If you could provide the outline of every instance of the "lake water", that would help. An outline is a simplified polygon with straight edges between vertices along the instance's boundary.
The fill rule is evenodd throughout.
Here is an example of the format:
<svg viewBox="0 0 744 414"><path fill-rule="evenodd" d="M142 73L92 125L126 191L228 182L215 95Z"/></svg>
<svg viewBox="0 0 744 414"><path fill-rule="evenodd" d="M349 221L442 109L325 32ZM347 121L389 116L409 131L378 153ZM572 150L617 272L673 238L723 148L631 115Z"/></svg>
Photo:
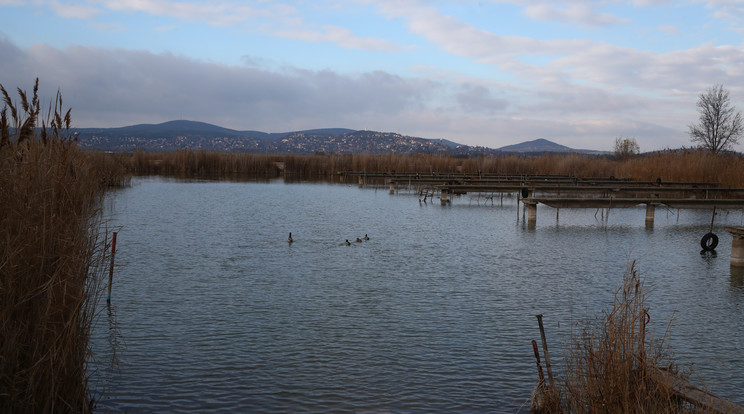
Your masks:
<svg viewBox="0 0 744 414"><path fill-rule="evenodd" d="M92 335L95 357L102 365L92 382L106 393L97 403L97 412L309 412L370 413L515 412L529 409L528 397L538 378L530 341L541 339L535 315L543 313L555 376L561 376L561 345L567 341L573 321L597 317L610 306L629 263L635 259L649 289L650 332L659 338L672 320L670 345L681 367L693 365L694 381L740 404L744 404L744 284L742 273L730 267L731 237L722 226L744 224L741 211L718 212L714 230L721 239L716 255L701 255L699 241L710 227L711 211L657 209L653 229L644 227L645 207L611 210L607 218L593 209L559 210L539 205L534 229L522 222L515 198L489 200L468 195L454 198L449 205L419 202L417 194L339 184L210 182L187 182L151 178L134 180L132 187L113 193L110 200L111 227L119 231L111 308L104 303ZM121 360L113 371L106 365L115 349ZM370 241L353 242L368 233ZM289 231L296 241L286 243Z"/></svg>

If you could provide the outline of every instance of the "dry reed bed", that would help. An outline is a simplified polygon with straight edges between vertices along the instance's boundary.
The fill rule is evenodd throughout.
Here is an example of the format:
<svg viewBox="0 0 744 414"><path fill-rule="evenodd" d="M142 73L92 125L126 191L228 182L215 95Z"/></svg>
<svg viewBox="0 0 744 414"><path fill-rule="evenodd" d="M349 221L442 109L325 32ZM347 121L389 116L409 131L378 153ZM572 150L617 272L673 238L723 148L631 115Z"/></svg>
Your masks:
<svg viewBox="0 0 744 414"><path fill-rule="evenodd" d="M0 398L0 413L38 412L83 413L92 411L88 380L89 336L96 305L101 293L100 285L106 266L106 242L102 228L100 209L104 181L100 177L111 177L105 170L105 165L92 163L76 146L69 132L69 110L66 116L61 115L61 97L57 96L49 123L39 120L38 81L30 98L19 90L21 102L16 106L1 86L5 105L0 122L0 259Z"/></svg>
<svg viewBox="0 0 744 414"><path fill-rule="evenodd" d="M104 250L99 235L98 204L101 193L96 178L74 146L58 142L43 144L36 140L4 146L0 151L0 235L3 244L0 250L0 349L0 412L88 412L86 361L88 353L88 340L100 279L94 271L96 257Z"/></svg>
<svg viewBox="0 0 744 414"><path fill-rule="evenodd" d="M647 291L633 262L625 275L623 284L615 296L613 306L599 319L586 321L582 329L572 332L568 344L564 347L565 361L565 374L552 388L547 384L539 384L533 399L532 412L549 413L672 413L705 412L705 407L692 407L678 396L667 381L657 374L660 368L682 378L690 374L681 374L665 344L665 338L669 331L668 325L664 338L654 339L647 336L647 324L650 319L646 299Z"/></svg>
<svg viewBox="0 0 744 414"><path fill-rule="evenodd" d="M475 173L479 171L486 174L563 174L579 177L620 177L643 181L655 181L658 177L667 182L712 182L728 188L744 188L744 157L736 154L715 154L698 150L670 151L639 156L621 160L606 156L595 156L576 154L557 154L537 156L506 155L498 157L481 157L467 158L436 154L401 155L397 154L369 155L290 155L225 153L183 150L175 153L147 153L139 150L132 154L109 154L126 172L136 175L161 175L183 177L204 177L211 178L248 177L271 178L282 176L292 179L309 179L334 180L338 171L396 172L427 173Z"/></svg>

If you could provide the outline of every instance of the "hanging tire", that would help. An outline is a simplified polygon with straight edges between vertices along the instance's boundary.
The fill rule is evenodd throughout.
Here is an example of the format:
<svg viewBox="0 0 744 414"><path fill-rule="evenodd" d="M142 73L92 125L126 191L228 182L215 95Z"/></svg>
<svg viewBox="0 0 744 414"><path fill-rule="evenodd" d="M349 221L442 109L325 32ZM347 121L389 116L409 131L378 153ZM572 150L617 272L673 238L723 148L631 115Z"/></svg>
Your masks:
<svg viewBox="0 0 744 414"><path fill-rule="evenodd" d="M700 245L704 251L713 251L717 247L719 240L717 235L711 232L705 234L701 240Z"/></svg>
<svg viewBox="0 0 744 414"><path fill-rule="evenodd" d="M521 192L522 198L528 198L529 196L529 191L527 187L522 187Z"/></svg>

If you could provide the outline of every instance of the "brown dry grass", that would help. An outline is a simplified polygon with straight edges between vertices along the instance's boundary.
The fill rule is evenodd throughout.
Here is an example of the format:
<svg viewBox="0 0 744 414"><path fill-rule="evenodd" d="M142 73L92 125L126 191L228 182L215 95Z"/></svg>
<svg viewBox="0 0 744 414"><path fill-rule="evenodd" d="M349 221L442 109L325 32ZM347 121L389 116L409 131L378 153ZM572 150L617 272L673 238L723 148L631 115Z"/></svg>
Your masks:
<svg viewBox="0 0 744 414"><path fill-rule="evenodd" d="M704 412L701 408L695 409L677 397L666 382L657 380L656 369L662 368L677 375L681 375L665 345L663 338L652 341L647 335L647 326L649 315L644 284L633 262L624 278L623 285L616 294L612 308L604 313L601 319L589 322L578 332L572 332L572 336L565 350L565 376L551 392L547 392L542 412L598 413L686 413L695 411Z"/></svg>
<svg viewBox="0 0 744 414"><path fill-rule="evenodd" d="M618 160L608 156L595 156L576 154L556 154L537 156L506 155L497 157L481 157L467 158L427 154L404 155L396 154L370 155L294 155L223 153L185 150L173 153L149 153L137 151L133 154L115 154L110 156L116 158L127 172L136 175L162 175L182 177L221 178L273 178L283 176L289 179L324 180L337 180L336 173L340 171L375 172L444 173L524 174L528 175L545 174L559 174L580 177L609 177L628 178L639 181L654 181L659 178L666 182L709 182L732 188L744 188L744 157L737 154L715 154L698 150L668 151Z"/></svg>
<svg viewBox="0 0 744 414"><path fill-rule="evenodd" d="M99 207L103 191L100 168L90 163L87 156L79 151L69 130L69 123L61 113L61 97L57 97L49 125L41 119L37 95L38 79L31 98L19 90L21 102L16 106L2 88L6 106L0 125L0 271L0 398L0 412L9 413L32 412L88 412L92 411L87 383L88 377L89 335L96 304L100 295L100 283L105 272L106 242L103 237Z"/></svg>

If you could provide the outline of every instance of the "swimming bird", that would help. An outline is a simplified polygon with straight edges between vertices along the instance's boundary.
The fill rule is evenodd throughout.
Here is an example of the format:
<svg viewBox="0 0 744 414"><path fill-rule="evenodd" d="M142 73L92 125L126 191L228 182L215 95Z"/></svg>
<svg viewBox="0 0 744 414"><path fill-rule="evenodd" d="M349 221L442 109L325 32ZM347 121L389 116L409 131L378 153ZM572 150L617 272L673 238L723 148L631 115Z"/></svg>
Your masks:
<svg viewBox="0 0 744 414"><path fill-rule="evenodd" d="M352 245L351 244L347 238L345 241L345 244L348 246Z"/></svg>
<svg viewBox="0 0 744 414"><path fill-rule="evenodd" d="M356 242L360 243L363 241L361 239L357 237L356 240Z"/></svg>
<svg viewBox="0 0 744 414"><path fill-rule="evenodd" d="M365 234L364 239L365 240L369 240L369 238L367 234Z"/></svg>
<svg viewBox="0 0 744 414"><path fill-rule="evenodd" d="M292 243L293 241L292 234L290 231L288 239L288 243Z"/></svg>

